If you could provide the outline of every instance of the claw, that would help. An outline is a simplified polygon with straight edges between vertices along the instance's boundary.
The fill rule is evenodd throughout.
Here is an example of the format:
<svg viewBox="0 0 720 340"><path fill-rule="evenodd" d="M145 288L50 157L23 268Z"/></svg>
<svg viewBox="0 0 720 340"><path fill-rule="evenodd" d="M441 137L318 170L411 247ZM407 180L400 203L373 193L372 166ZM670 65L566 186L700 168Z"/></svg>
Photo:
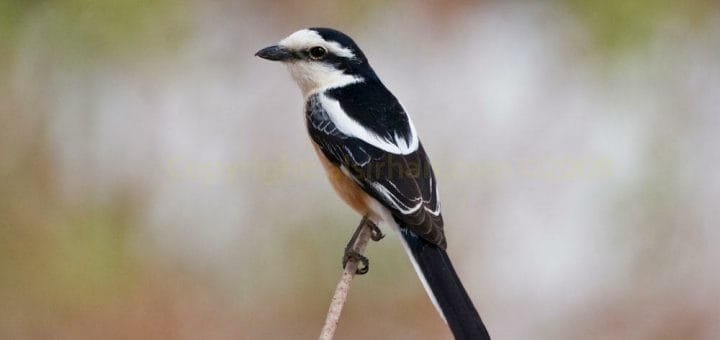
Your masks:
<svg viewBox="0 0 720 340"><path fill-rule="evenodd" d="M377 241L381 240L385 236L374 222L369 219L368 216L364 216L359 225L356 229L353 235L347 244L345 250L342 260L343 270L345 268L349 260L353 259L357 264L356 274L361 275L366 274L369 270L369 260L364 256L353 250L353 248L358 237L361 232L366 225L370 228L371 232L370 236L372 240Z"/></svg>
<svg viewBox="0 0 720 340"><path fill-rule="evenodd" d="M380 229L376 224L369 220L367 222L367 227L368 225L371 229L371 239L376 242L379 241L385 237L385 236Z"/></svg>
<svg viewBox="0 0 720 340"><path fill-rule="evenodd" d="M348 249L345 253L342 260L343 270L346 267L348 262L352 259L357 262L359 262L356 271L356 275L361 275L366 274L369 270L369 260L364 256L352 250Z"/></svg>

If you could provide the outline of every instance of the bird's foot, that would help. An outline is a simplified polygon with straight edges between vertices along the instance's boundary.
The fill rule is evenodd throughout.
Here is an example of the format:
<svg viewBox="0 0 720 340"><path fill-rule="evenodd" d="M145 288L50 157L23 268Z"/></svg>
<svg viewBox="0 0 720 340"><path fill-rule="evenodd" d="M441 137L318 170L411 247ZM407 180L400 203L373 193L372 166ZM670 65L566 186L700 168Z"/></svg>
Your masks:
<svg viewBox="0 0 720 340"><path fill-rule="evenodd" d="M349 260L354 260L357 264L356 274L361 275L366 274L369 270L369 260L365 256L354 250L355 244L360 234L367 225L371 232L370 238L374 241L379 241L385 236L377 225L367 216L363 216L363 218L346 246L345 251L341 262L344 270Z"/></svg>
<svg viewBox="0 0 720 340"><path fill-rule="evenodd" d="M371 239L376 242L379 241L385 237L381 230L375 223L368 219L364 222L371 230Z"/></svg>
<svg viewBox="0 0 720 340"><path fill-rule="evenodd" d="M345 269L348 263L352 258L357 264L357 268L355 273L358 275L362 275L367 273L369 269L369 261L366 257L355 251L351 249L346 249L343 257L342 262L343 269Z"/></svg>

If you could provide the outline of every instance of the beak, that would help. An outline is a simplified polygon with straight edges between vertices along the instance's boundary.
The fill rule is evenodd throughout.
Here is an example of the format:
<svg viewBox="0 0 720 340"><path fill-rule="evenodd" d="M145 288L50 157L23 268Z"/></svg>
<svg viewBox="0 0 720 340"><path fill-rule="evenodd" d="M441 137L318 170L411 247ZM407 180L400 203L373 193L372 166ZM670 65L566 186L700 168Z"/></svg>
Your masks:
<svg viewBox="0 0 720 340"><path fill-rule="evenodd" d="M270 46L262 49L255 53L255 56L265 59L273 61L285 61L294 58L293 53L287 49L277 45L273 45L275 46Z"/></svg>

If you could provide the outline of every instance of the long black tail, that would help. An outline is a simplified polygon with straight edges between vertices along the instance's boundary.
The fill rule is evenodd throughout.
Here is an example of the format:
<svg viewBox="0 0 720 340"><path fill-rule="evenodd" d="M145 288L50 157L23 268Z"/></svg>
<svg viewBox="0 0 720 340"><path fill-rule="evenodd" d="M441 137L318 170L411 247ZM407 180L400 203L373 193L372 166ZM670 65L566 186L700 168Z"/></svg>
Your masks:
<svg viewBox="0 0 720 340"><path fill-rule="evenodd" d="M437 306L441 311L455 338L456 339L491 339L480 317L457 275L445 250L419 237L411 231L401 226L400 231L409 251L414 259L415 268L419 275L424 277L426 288Z"/></svg>

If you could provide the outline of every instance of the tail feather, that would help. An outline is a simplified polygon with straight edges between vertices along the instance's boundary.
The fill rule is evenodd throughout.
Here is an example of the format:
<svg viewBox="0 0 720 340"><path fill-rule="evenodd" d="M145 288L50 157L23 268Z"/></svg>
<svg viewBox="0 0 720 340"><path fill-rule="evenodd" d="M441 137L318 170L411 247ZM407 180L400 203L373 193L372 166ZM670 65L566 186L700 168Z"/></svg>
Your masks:
<svg viewBox="0 0 720 340"><path fill-rule="evenodd" d="M421 238L406 228L401 227L400 232L407 250L411 254L414 266L434 304L446 321L456 339L491 339L480 317L457 275L445 250Z"/></svg>

